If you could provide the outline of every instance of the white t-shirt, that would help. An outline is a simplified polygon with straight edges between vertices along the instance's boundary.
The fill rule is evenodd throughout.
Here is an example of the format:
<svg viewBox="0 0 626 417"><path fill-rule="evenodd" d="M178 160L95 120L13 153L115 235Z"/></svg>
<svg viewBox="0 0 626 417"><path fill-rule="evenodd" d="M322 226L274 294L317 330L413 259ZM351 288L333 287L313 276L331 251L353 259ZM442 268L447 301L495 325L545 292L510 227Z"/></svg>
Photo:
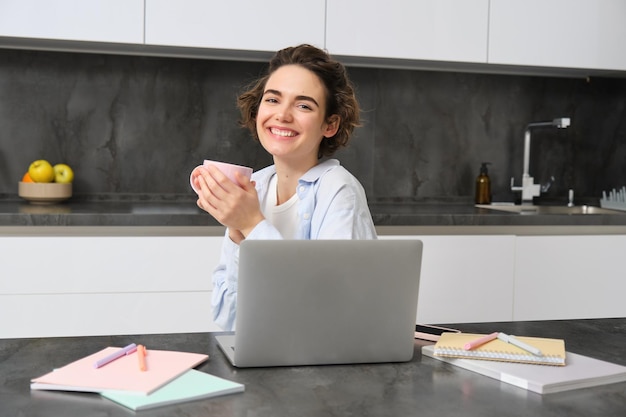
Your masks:
<svg viewBox="0 0 626 417"><path fill-rule="evenodd" d="M277 205L277 177L274 173L270 180L266 202L263 212L266 218L281 234L286 239L294 239L296 235L298 223L298 196L296 193L287 201L283 204Z"/></svg>

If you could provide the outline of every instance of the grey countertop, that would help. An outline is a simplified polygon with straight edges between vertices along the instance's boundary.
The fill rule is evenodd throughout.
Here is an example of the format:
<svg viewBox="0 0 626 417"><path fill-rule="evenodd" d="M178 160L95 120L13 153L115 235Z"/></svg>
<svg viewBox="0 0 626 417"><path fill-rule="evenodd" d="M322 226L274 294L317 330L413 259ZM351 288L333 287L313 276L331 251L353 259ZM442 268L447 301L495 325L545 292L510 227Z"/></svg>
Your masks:
<svg viewBox="0 0 626 417"><path fill-rule="evenodd" d="M50 205L34 205L18 198L0 198L0 226L220 226L213 218L196 207L195 200L190 196L121 196L117 195L92 199L81 199L73 198L66 202ZM613 215L600 214L570 215L565 214L527 215L495 211L476 207L470 202L374 202L369 205L376 226L626 226L626 212Z"/></svg>
<svg viewBox="0 0 626 417"><path fill-rule="evenodd" d="M14 339L0 340L0 417L27 416L82 416L131 416L135 413L93 394L57 392L29 391L30 379L108 346L123 346L134 341L156 349L209 353L209 360L197 369L245 384L245 392L226 396L163 407L137 413L146 416L250 416L263 417L300 416L436 416L497 417L535 416L567 417L578 416L623 416L626 411L626 382L545 395L540 395L421 355L420 347L428 342L416 341L414 359L406 363L238 369L232 367L218 348L213 333ZM446 325L467 332L487 333L496 330L518 335L563 338L568 351L590 356L626 366L626 318L614 319L460 324Z"/></svg>

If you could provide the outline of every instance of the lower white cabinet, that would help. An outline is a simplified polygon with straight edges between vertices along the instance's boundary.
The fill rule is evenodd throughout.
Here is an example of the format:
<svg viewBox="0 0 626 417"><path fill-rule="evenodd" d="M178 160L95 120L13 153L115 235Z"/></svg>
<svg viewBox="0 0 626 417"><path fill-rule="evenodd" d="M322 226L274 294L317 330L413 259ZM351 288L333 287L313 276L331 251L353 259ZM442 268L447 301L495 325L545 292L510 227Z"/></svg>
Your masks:
<svg viewBox="0 0 626 417"><path fill-rule="evenodd" d="M459 236L382 236L382 238L418 238L424 242L424 248L417 316L417 322L426 324L599 318L626 317L626 276L621 261L626 249L626 235L549 235L527 236L503 235L463 235Z"/></svg>
<svg viewBox="0 0 626 417"><path fill-rule="evenodd" d="M21 237L0 237L0 251L3 255L2 278L0 282L0 315L11 318L0 329L0 338L90 335L197 332L221 330L212 322L210 303L212 286L211 274L219 259L223 236L25 236ZM420 238L424 243L420 291L416 322L425 323L507 321L512 319L512 295L515 236L381 236L381 238Z"/></svg>
<svg viewBox="0 0 626 417"><path fill-rule="evenodd" d="M521 236L517 238L516 253L514 313L514 320L576 319L626 316L626 269L622 261L626 250L626 235L585 235L583 236Z"/></svg>
<svg viewBox="0 0 626 417"><path fill-rule="evenodd" d="M0 252L2 256L0 287L0 338L127 334L202 332L221 330L211 319L212 272L219 259L223 236L0 236ZM416 322L426 324L618 317L626 316L626 279L620 261L626 247L626 235L539 236L491 235L381 235L380 239L421 239L424 245Z"/></svg>
<svg viewBox="0 0 626 417"><path fill-rule="evenodd" d="M513 287L515 244L516 237L511 235L456 235L452 236L381 236L382 239L395 238L420 239L423 243L422 265L416 322L428 324L503 321L511 321L513 317Z"/></svg>
<svg viewBox="0 0 626 417"><path fill-rule="evenodd" d="M0 251L2 258L0 289L0 316L3 324L0 328L0 338L193 332L220 330L212 321L210 304L212 284L211 277L213 269L217 264L223 237L195 236L35 236L22 237L0 237Z"/></svg>

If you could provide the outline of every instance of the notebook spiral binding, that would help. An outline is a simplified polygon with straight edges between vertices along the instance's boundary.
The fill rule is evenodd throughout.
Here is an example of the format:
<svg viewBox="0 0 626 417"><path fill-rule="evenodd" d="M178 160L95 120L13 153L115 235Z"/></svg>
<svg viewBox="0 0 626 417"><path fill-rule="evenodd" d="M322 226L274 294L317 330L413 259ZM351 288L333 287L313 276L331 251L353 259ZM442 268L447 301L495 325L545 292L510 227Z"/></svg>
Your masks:
<svg viewBox="0 0 626 417"><path fill-rule="evenodd" d="M509 352L493 351L487 351L483 350L479 351L470 351L442 346L434 349L434 354L438 356L454 357L473 358L487 360L501 360L519 362L561 365L563 364L563 358L556 355L549 355L537 356L530 354L513 354Z"/></svg>

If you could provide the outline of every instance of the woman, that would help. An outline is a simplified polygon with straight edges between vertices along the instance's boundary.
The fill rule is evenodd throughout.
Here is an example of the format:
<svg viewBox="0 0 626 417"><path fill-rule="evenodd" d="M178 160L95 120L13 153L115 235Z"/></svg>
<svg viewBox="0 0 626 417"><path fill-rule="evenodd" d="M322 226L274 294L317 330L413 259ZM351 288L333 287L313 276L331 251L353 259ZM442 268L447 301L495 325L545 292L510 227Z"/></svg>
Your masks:
<svg viewBox="0 0 626 417"><path fill-rule="evenodd" d="M238 106L242 115L242 123L273 157L274 164L254 173L250 181L239 175L235 184L214 167L203 168L197 180L200 190L197 204L227 228L221 254L220 263L214 272L212 304L215 322L226 330L233 330L236 310L239 243L245 239L376 239L376 234L364 191L359 181L334 159L325 159L347 144L355 127L359 125L359 108L354 92L343 65L333 60L323 51L308 44L281 50L271 59L267 74L238 98Z"/></svg>

